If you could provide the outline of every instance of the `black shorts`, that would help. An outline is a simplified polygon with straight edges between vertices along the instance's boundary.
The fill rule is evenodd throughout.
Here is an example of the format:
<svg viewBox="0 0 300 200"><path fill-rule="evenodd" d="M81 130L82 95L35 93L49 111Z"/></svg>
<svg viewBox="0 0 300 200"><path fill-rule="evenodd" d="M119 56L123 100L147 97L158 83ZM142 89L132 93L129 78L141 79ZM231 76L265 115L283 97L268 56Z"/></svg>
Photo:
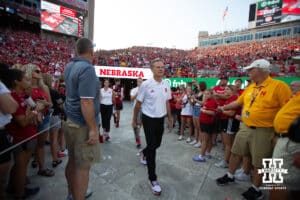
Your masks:
<svg viewBox="0 0 300 200"><path fill-rule="evenodd" d="M115 105L115 110L122 110L123 108L123 104L121 103Z"/></svg>
<svg viewBox="0 0 300 200"><path fill-rule="evenodd" d="M226 133L228 125L228 119L220 119L219 122L220 131Z"/></svg>
<svg viewBox="0 0 300 200"><path fill-rule="evenodd" d="M215 128L215 123L208 124L206 123L201 123L200 121L200 126L201 132L204 132L208 134L212 134L214 132Z"/></svg>
<svg viewBox="0 0 300 200"><path fill-rule="evenodd" d="M213 132L218 134L219 133L221 132L221 120L219 115L216 115L215 118L214 128Z"/></svg>
<svg viewBox="0 0 300 200"><path fill-rule="evenodd" d="M225 133L230 134L234 134L238 132L240 124L240 121L236 119L231 118L229 119L228 120L227 129Z"/></svg>
<svg viewBox="0 0 300 200"><path fill-rule="evenodd" d="M6 130L0 130L0 152L1 152L8 148L13 145L12 144L11 137ZM6 163L7 162L11 160L11 151L7 151L9 152L5 152L5 153L0 155L0 164Z"/></svg>

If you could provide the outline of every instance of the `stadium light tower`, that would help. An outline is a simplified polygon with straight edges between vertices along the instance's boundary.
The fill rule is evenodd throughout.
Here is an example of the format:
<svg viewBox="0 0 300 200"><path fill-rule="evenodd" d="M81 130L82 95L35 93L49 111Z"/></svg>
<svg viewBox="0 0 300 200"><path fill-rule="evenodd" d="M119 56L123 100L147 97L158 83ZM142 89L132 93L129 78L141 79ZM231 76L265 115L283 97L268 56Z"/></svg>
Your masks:
<svg viewBox="0 0 300 200"><path fill-rule="evenodd" d="M95 0L88 0L88 38L93 41L94 33L94 14L95 4Z"/></svg>

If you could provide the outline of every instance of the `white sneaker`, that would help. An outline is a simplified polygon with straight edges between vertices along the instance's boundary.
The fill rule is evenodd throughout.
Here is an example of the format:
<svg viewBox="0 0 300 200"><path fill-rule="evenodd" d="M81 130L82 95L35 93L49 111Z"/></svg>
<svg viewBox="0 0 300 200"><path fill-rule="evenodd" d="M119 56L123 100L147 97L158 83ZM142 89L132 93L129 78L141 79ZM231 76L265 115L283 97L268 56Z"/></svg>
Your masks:
<svg viewBox="0 0 300 200"><path fill-rule="evenodd" d="M198 142L197 143L193 145L193 147L198 148L202 147L201 146L201 144L202 143Z"/></svg>
<svg viewBox="0 0 300 200"><path fill-rule="evenodd" d="M228 168L229 166L229 164L223 160L222 159L219 163L215 163L215 166L221 168Z"/></svg>
<svg viewBox="0 0 300 200"><path fill-rule="evenodd" d="M144 165L147 165L146 157L144 155L142 151L140 151L140 163Z"/></svg>
<svg viewBox="0 0 300 200"><path fill-rule="evenodd" d="M251 179L251 177L249 173L248 175L243 172L242 173L234 174L234 178L239 181L250 181Z"/></svg>
<svg viewBox="0 0 300 200"><path fill-rule="evenodd" d="M162 194L161 193L161 188L158 182L156 181L151 181L150 183L153 194L158 195Z"/></svg>
<svg viewBox="0 0 300 200"><path fill-rule="evenodd" d="M195 145L197 142L197 140L193 140L188 144L193 145Z"/></svg>
<svg viewBox="0 0 300 200"><path fill-rule="evenodd" d="M235 171L235 175L242 173L244 173L244 171L242 167L240 168Z"/></svg>
<svg viewBox="0 0 300 200"><path fill-rule="evenodd" d="M186 141L188 143L192 142L191 141L191 138L189 136Z"/></svg>
<svg viewBox="0 0 300 200"><path fill-rule="evenodd" d="M184 138L181 134L178 138L178 141L180 141L184 139Z"/></svg>

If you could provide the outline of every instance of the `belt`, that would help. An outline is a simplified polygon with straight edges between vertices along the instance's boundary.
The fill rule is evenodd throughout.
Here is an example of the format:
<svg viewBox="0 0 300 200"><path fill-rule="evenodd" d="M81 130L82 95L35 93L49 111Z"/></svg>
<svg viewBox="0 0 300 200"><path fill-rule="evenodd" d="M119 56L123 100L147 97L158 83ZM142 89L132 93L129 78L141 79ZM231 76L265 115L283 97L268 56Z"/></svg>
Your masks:
<svg viewBox="0 0 300 200"><path fill-rule="evenodd" d="M250 129L256 129L258 127L253 126L249 126Z"/></svg>
<svg viewBox="0 0 300 200"><path fill-rule="evenodd" d="M288 137L288 134L286 133L276 133L275 131L275 136L282 138L287 137Z"/></svg>

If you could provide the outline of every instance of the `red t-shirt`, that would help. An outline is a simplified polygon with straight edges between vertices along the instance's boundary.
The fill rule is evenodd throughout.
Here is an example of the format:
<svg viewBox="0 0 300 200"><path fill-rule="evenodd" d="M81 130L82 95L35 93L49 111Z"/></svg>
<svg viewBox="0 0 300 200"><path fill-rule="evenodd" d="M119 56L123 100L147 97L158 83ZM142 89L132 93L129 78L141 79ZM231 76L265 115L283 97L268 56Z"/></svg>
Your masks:
<svg viewBox="0 0 300 200"><path fill-rule="evenodd" d="M47 100L48 98L48 94L41 89L39 88L32 88L31 95L32 99L35 101L40 100L38 99L43 99Z"/></svg>
<svg viewBox="0 0 300 200"><path fill-rule="evenodd" d="M224 105L230 104L232 102L236 100L237 100L238 96L237 95L233 95L230 97L226 100L225 99ZM229 119L230 117L229 116L222 113L220 115L221 120L222 119Z"/></svg>
<svg viewBox="0 0 300 200"><path fill-rule="evenodd" d="M200 115L200 123L202 123L209 124L214 123L215 119L215 116L213 115L209 115L207 114L202 112ZM208 99L205 103L204 102L203 109L208 110L215 111L217 109L217 105L216 101L212 98Z"/></svg>
<svg viewBox="0 0 300 200"><path fill-rule="evenodd" d="M39 88L32 88L31 95L32 99L36 102L39 100L44 99L44 100L48 100L48 94L41 89ZM47 114L48 112L48 108L45 108L42 112L43 114Z"/></svg>
<svg viewBox="0 0 300 200"><path fill-rule="evenodd" d="M13 118L11 122L6 127L9 133L13 138L13 143L15 144L20 142L27 138L32 136L36 134L37 130L36 131L36 126L32 124L25 127L21 127L16 121L15 118L16 116L25 115L27 107L27 105L24 99L24 96L25 94L18 95L17 93L13 91L11 94L12 96L17 102L19 106L17 110L13 115Z"/></svg>

